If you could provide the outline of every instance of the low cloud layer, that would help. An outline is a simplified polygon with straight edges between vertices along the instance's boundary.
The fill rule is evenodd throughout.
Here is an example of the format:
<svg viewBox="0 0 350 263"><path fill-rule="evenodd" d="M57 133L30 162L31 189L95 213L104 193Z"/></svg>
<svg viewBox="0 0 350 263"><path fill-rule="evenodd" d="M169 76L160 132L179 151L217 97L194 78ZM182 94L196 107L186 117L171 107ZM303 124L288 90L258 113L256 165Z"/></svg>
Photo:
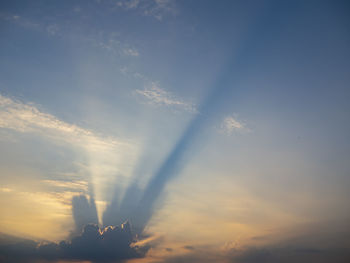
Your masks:
<svg viewBox="0 0 350 263"><path fill-rule="evenodd" d="M244 245L239 242L232 243L228 243L223 246L207 245L200 245L196 246L188 245L176 249L167 247L168 255L155 263L170 263L174 262L193 263L218 262L233 263L308 263L312 262L323 263L345 263L350 262L350 246L349 242L350 234L349 222L325 222L321 224L311 224L301 225L273 234L265 236L252 237L252 242L248 245Z"/></svg>
<svg viewBox="0 0 350 263"><path fill-rule="evenodd" d="M58 260L88 260L94 262L121 262L127 259L143 257L148 249L144 247L135 246L130 224L127 222L119 226L109 226L103 229L94 224L89 224L84 227L82 233L68 241L62 241L57 244L52 242L44 243L40 243L30 240L22 240L8 244L4 244L0 245L0 262L37 262L40 260L47 260L51 261Z"/></svg>
<svg viewBox="0 0 350 263"><path fill-rule="evenodd" d="M156 263L176 263L180 262L185 263L209 263L214 262L237 263L293 263L297 262L304 263L314 262L321 263L346 263L350 261L350 253L347 247L325 248L317 248L310 246L303 246L299 244L288 245L282 244L274 244L274 245L263 247L254 247L236 248L225 251L218 249L209 248L187 249L186 253L180 253L170 248L165 249L171 254L162 259L153 261Z"/></svg>

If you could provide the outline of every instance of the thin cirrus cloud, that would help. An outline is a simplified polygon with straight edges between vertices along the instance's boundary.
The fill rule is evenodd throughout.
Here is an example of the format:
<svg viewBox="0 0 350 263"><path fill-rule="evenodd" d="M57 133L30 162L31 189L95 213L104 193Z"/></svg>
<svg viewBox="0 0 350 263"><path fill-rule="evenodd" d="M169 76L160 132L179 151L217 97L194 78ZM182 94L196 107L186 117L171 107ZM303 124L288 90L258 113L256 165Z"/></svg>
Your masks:
<svg viewBox="0 0 350 263"><path fill-rule="evenodd" d="M123 51L125 55L130 56L136 57L139 56L139 53L137 49L133 48L125 48Z"/></svg>
<svg viewBox="0 0 350 263"><path fill-rule="evenodd" d="M121 0L116 3L116 7L122 8L126 10L135 10L139 11L145 16L153 17L154 18L160 21L168 14L176 15L177 11L177 10L175 6L174 1L166 0L153 0Z"/></svg>
<svg viewBox="0 0 350 263"><path fill-rule="evenodd" d="M52 115L41 111L31 103L25 103L0 95L0 128L11 129L20 132L34 132L49 137L79 146L85 147L87 140L96 150L115 146L121 144L120 142L112 138L103 138L86 129L80 127L76 125L64 122Z"/></svg>
<svg viewBox="0 0 350 263"><path fill-rule="evenodd" d="M184 110L192 113L196 113L197 111L195 105L185 101L175 96L171 93L161 88L157 82L151 82L151 84L143 89L139 89L135 90L135 93L145 99L147 103L152 105L159 106L165 106L176 109L180 110Z"/></svg>
<svg viewBox="0 0 350 263"><path fill-rule="evenodd" d="M132 143L127 140L118 139L111 137L105 137L87 129L63 121L51 114L46 113L38 109L38 107L31 103L26 103L1 95L0 96L0 128L4 130L10 130L22 133L30 134L46 140L55 145L62 145L82 154L85 156L84 163L80 164L79 169L81 173L89 176L84 178L91 182L95 192L96 199L103 199L103 193L106 183L114 180L115 174L127 174L130 166L137 154L137 147ZM104 177L97 176L102 173Z"/></svg>
<svg viewBox="0 0 350 263"><path fill-rule="evenodd" d="M64 24L55 17L51 17L50 21L40 21L13 13L0 13L0 20L12 23L26 29L44 33L51 37L57 37L65 39L74 39L79 42L87 43L92 47L99 49L114 55L114 56L137 57L141 54L138 49L123 40L120 32L114 31L106 33L103 29L95 28L94 29L81 35L82 28L74 22L74 18L68 16Z"/></svg>

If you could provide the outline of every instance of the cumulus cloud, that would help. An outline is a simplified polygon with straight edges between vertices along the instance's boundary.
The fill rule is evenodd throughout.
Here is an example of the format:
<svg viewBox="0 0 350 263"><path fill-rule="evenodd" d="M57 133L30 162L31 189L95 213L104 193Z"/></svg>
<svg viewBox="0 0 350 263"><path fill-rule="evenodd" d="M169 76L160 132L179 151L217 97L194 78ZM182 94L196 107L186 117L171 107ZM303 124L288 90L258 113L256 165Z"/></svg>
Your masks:
<svg viewBox="0 0 350 263"><path fill-rule="evenodd" d="M151 82L150 85L146 86L143 90L139 89L135 90L136 94L140 95L145 99L146 99L148 103L153 105L160 106L174 107L175 108L185 110L191 112L196 112L196 109L194 105L190 103L186 102L179 98L178 98L171 93L161 88L157 82Z"/></svg>
<svg viewBox="0 0 350 263"><path fill-rule="evenodd" d="M130 224L127 222L118 226L111 226L101 229L96 224L89 224L84 227L82 233L68 241L62 241L58 243L48 242L36 242L32 240L17 240L0 245L0 262L36 262L40 260L87 260L95 262L121 262L127 259L143 257L148 249L144 247L140 247L135 244L136 240L133 238Z"/></svg>

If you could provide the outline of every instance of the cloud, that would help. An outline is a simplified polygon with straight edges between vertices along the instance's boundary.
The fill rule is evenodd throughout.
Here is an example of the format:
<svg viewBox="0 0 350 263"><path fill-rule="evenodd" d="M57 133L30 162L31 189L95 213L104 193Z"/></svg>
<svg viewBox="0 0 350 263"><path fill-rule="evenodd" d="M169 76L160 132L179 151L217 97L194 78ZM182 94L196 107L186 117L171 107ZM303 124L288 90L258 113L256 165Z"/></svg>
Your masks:
<svg viewBox="0 0 350 263"><path fill-rule="evenodd" d="M4 192L8 193L13 191L13 189L6 187L0 187L0 191L3 192Z"/></svg>
<svg viewBox="0 0 350 263"><path fill-rule="evenodd" d="M131 168L130 164L137 154L135 145L125 140L118 139L111 137L101 135L77 125L65 122L48 113L45 113L32 103L26 103L4 96L0 94L0 129L15 131L19 133L25 133L37 136L59 146L63 145L68 148L72 149L85 158L84 163L79 163L79 172L84 175L87 180L93 184L94 190L96 195L96 199L103 199L104 187L109 183L114 180L116 174L127 174ZM64 176L64 181L69 177ZM58 180L55 185L59 184Z"/></svg>
<svg viewBox="0 0 350 263"><path fill-rule="evenodd" d="M200 263L223 262L229 262L226 257L221 253L223 252L216 250L211 249L213 248L201 248L198 250L190 249L186 249L185 247L185 251L180 251L173 249L169 248L165 248L165 249L168 253L168 255L167 255L162 258L158 260L153 261L151 262L158 263Z"/></svg>
<svg viewBox="0 0 350 263"><path fill-rule="evenodd" d="M64 143L72 147L78 147L93 155L104 154L104 159L111 157L116 154L117 149L131 151L132 145L124 141L118 140L112 137L104 136L95 133L87 129L82 128L74 124L70 124L60 120L54 116L40 110L32 103L26 103L3 96L0 93L0 128L12 130L23 133L30 133L37 134L43 137L51 139L51 141L59 144ZM109 166L115 166L115 163L110 163Z"/></svg>
<svg viewBox="0 0 350 263"><path fill-rule="evenodd" d="M74 196L72 200L72 214L74 219L75 225L75 231L76 233L80 233L83 229L84 226L90 223L97 224L98 224L97 210L96 207L95 200L91 196L89 200L83 195L79 195L81 196Z"/></svg>
<svg viewBox="0 0 350 263"><path fill-rule="evenodd" d="M129 44L121 40L120 35L119 33L115 32L111 32L107 33L101 30L99 33L91 33L91 35L85 36L80 36L81 40L89 42L91 45L106 51L115 55L120 56L137 57L141 54L140 53L136 48Z"/></svg>
<svg viewBox="0 0 350 263"><path fill-rule="evenodd" d="M67 181L59 180L41 180L41 182L49 186L51 186L57 189L68 190L74 190L78 192L87 192L88 190L88 184L86 181L78 180Z"/></svg>
<svg viewBox="0 0 350 263"><path fill-rule="evenodd" d="M240 121L236 120L238 119L232 116L227 116L229 117L225 117L221 124L220 129L221 127L221 132L225 133L229 135L237 131L243 131L241 130L245 129L245 124Z"/></svg>
<svg viewBox="0 0 350 263"><path fill-rule="evenodd" d="M124 1L119 1L117 2L117 6L124 7L126 9L133 9L138 7L140 2L140 0L128 0Z"/></svg>
<svg viewBox="0 0 350 263"><path fill-rule="evenodd" d="M260 248L254 247L241 250L233 250L229 253L228 257L231 262L238 263L277 263L281 262L290 263L296 262L305 263L309 262L330 263L335 262L342 263L349 262L350 258L350 254L347 249L343 248L339 248L331 249L327 248L325 249L321 249L309 247L303 247L295 248L297 247L280 246L276 245L275 247Z"/></svg>
<svg viewBox="0 0 350 263"><path fill-rule="evenodd" d="M85 226L81 235L74 238L69 242L62 241L59 245L63 258L85 260L92 260L96 262L111 261L117 262L126 259L142 257L144 254L136 247L132 246L133 240L130 224L127 222L119 226L109 226L103 229L99 229L97 225L90 224Z"/></svg>
<svg viewBox="0 0 350 263"><path fill-rule="evenodd" d="M82 233L68 241L62 241L58 243L50 242L44 242L40 243L32 240L20 240L7 237L9 243L3 242L0 246L0 262L37 262L41 260L67 260L71 261L82 260L89 260L95 262L121 262L127 259L143 257L149 248L135 245L136 240L133 238L130 224L127 222L119 226L111 226L101 229L96 224L89 224L84 227Z"/></svg>
<svg viewBox="0 0 350 263"><path fill-rule="evenodd" d="M128 56L132 56L135 57L139 56L139 54L138 50L137 50L134 48L125 48L124 50L123 48L123 53Z"/></svg>
<svg viewBox="0 0 350 263"><path fill-rule="evenodd" d="M174 252L170 256L166 256L160 260L152 262L159 263L176 263L180 262L185 263L220 262L235 263L293 263L297 262L304 263L314 262L323 263L331 263L335 262L340 263L345 263L349 262L350 258L349 250L345 248L323 249L318 249L307 247L302 247L298 248L285 246L276 245L272 247L249 247L238 249L233 249L229 251L223 251L211 248L195 250L189 250L185 253L180 253L172 250L169 252Z"/></svg>
<svg viewBox="0 0 350 263"><path fill-rule="evenodd" d="M159 87L159 83L155 82L151 82L149 86L144 88L143 90L137 89L135 93L142 96L150 104L158 106L162 106L173 107L179 109L185 110L189 112L196 112L196 109L194 105L177 98L171 93Z"/></svg>
<svg viewBox="0 0 350 263"><path fill-rule="evenodd" d="M21 16L16 14L14 14L0 13L0 19L14 23L22 27L27 28L33 30L41 30L41 28L40 24L36 23Z"/></svg>
<svg viewBox="0 0 350 263"><path fill-rule="evenodd" d="M116 6L122 8L126 10L135 10L140 11L143 15L152 17L160 21L167 15L170 14L174 15L178 12L175 6L175 1L167 0L121 0L116 3Z"/></svg>
<svg viewBox="0 0 350 263"><path fill-rule="evenodd" d="M42 135L84 147L87 141L90 141L95 148L103 148L109 145L115 145L119 143L111 138L103 139L92 132L76 125L63 122L52 115L41 111L32 103L25 103L0 95L0 128L11 129L20 132L26 133L30 132L34 133L38 133Z"/></svg>
<svg viewBox="0 0 350 263"><path fill-rule="evenodd" d="M292 263L296 262L305 263L311 262L326 263L334 263L332 262L343 263L350 262L350 246L349 241L350 233L348 220L348 221L315 223L304 225L295 226L289 229L279 230L274 234L269 235L270 240L259 243L254 242L244 245L237 242L223 246L213 245L196 245L194 250L187 249L183 250L178 248L173 250L173 253L169 253L160 260L155 262L163 263L178 262L188 263L207 262L248 263Z"/></svg>
<svg viewBox="0 0 350 263"><path fill-rule="evenodd" d="M174 15L178 12L175 6L175 1L167 0L154 0L154 6L144 10L144 14L148 16L152 16L158 20L161 21L166 14L170 14Z"/></svg>
<svg viewBox="0 0 350 263"><path fill-rule="evenodd" d="M51 37L59 37L63 39L72 39L79 40L80 43L84 42L94 47L105 51L117 56L122 56L137 57L141 53L135 48L121 38L120 32L112 31L106 31L105 28L99 28L98 24L94 27L92 27L86 30L82 28L80 24L75 21L77 13L82 13L79 7L73 8L74 13L74 17L70 17L68 10L63 23L54 14L50 16L50 20L42 19L44 20L38 20L10 13L0 13L0 20L6 21L27 29L43 33ZM132 1L125 6L133 6ZM84 14L78 14L81 16ZM81 33L83 30L84 34Z"/></svg>
<svg viewBox="0 0 350 263"><path fill-rule="evenodd" d="M187 246L183 246L184 249L189 250L195 250L195 247L190 245L185 245Z"/></svg>
<svg viewBox="0 0 350 263"><path fill-rule="evenodd" d="M59 33L60 29L60 27L56 24L51 24L46 27L47 32L49 35L53 35L53 36Z"/></svg>

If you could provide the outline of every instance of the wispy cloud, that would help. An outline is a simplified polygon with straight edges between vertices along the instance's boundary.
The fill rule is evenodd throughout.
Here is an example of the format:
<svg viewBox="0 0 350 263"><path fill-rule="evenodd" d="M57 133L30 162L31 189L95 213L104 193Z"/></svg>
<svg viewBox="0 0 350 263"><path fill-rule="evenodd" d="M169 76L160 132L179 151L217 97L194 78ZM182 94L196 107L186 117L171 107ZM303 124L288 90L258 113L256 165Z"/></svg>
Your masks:
<svg viewBox="0 0 350 263"><path fill-rule="evenodd" d="M127 0L123 1L119 1L117 2L117 6L124 7L126 9L133 9L138 7L140 2L139 0Z"/></svg>
<svg viewBox="0 0 350 263"><path fill-rule="evenodd" d="M51 24L47 26L46 27L47 32L49 35L53 35L53 36L58 34L60 31L60 29L59 25L55 24Z"/></svg>
<svg viewBox="0 0 350 263"><path fill-rule="evenodd" d="M2 20L11 22L20 26L26 28L33 30L39 30L41 29L41 25L28 19L17 14L0 13L0 19Z"/></svg>
<svg viewBox="0 0 350 263"><path fill-rule="evenodd" d="M117 6L126 10L136 10L140 11L143 15L153 17L158 20L161 21L166 15L170 14L174 15L178 12L175 6L175 2L170 0L121 0L116 3Z"/></svg>
<svg viewBox="0 0 350 263"><path fill-rule="evenodd" d="M139 53L137 49L133 48L127 48L123 49L124 54L130 56L135 56L135 57L139 56Z"/></svg>
<svg viewBox="0 0 350 263"><path fill-rule="evenodd" d="M66 18L64 22L52 16L49 21L43 20L38 20L31 18L32 19L20 15L8 13L0 13L0 20L7 21L27 29L49 35L51 37L59 37L65 39L74 39L88 44L95 48L103 50L117 56L123 56L136 57L140 55L140 52L132 45L123 40L119 32L114 31L106 32L105 29L98 28L98 24L95 28L91 28L87 30L83 29L80 24L76 23L74 19L68 16ZM80 9L74 8L74 12L77 13ZM84 34L80 33L84 30Z"/></svg>
<svg viewBox="0 0 350 263"><path fill-rule="evenodd" d="M101 135L77 125L64 122L53 115L39 110L37 106L32 103L24 103L18 100L0 95L0 129L7 130L12 130L21 133L29 133L38 136L58 145L64 145L69 148L72 148L84 157L84 163L80 163L78 167L82 174L90 175L96 192L102 194L104 185L114 179L116 174L122 174L126 175L131 172L133 162L137 155L137 146L126 139L118 139L111 137ZM70 188L80 188L84 189L84 185L79 182L70 183L69 186L62 182L47 181L48 184Z"/></svg>
<svg viewBox="0 0 350 263"><path fill-rule="evenodd" d="M220 131L226 134L230 135L234 133L234 132L241 131L245 129L246 129L246 125L241 121L239 121L236 117L230 116L228 116L223 119L223 120L220 127Z"/></svg>
<svg viewBox="0 0 350 263"><path fill-rule="evenodd" d="M78 180L72 181L54 180L42 180L42 183L46 184L53 187L64 190L67 189L72 190L76 190L77 192L81 191L82 192L87 192L88 188L88 184L86 181Z"/></svg>
<svg viewBox="0 0 350 263"><path fill-rule="evenodd" d="M143 90L138 89L134 92L137 94L142 96L150 104L158 106L163 106L172 107L190 112L196 112L196 108L193 104L186 102L179 98L178 98L171 93L159 87L159 83L155 82L151 82L150 85L146 86Z"/></svg>
<svg viewBox="0 0 350 263"><path fill-rule="evenodd" d="M85 147L86 141L90 141L96 148L102 148L108 146L117 145L119 142L111 138L103 139L90 131L73 124L70 124L60 120L52 115L41 111L32 103L23 103L14 99L0 95L0 128L12 129L21 132L34 132L38 133L77 145Z"/></svg>

